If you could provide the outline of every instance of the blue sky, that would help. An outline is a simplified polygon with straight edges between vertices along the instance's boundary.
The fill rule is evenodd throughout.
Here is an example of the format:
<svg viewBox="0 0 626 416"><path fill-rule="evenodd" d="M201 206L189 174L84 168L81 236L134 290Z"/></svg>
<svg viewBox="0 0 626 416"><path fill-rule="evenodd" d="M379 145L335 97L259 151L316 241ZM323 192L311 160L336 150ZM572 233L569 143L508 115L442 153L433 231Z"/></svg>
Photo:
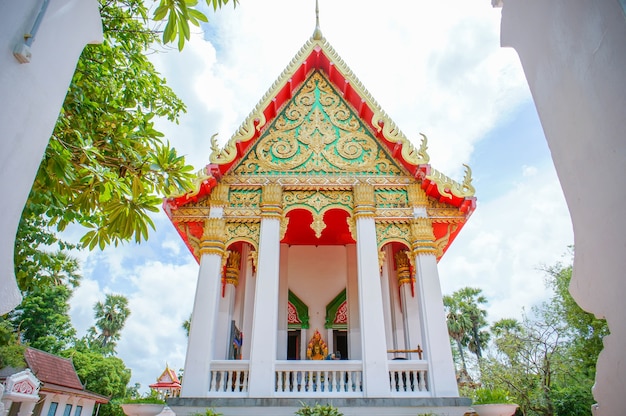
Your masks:
<svg viewBox="0 0 626 416"><path fill-rule="evenodd" d="M479 287L487 294L489 320L520 316L523 308L528 308L548 297L539 265L559 262L573 238L569 216L537 115L516 54L499 46L500 9L492 9L488 0L411 1L320 0L320 21L324 36L407 137L417 140L421 131L429 137L429 152L432 166L453 178L462 179L464 162L472 168L478 203L475 213L438 266L444 294L465 286ZM230 7L210 17L210 29L197 32L181 54L175 51L153 55L154 63L189 108L178 124L159 123L167 138L198 169L208 162L210 138L215 132L223 144L236 130L311 35L315 24L314 0L243 0L234 12ZM159 376L167 362L173 369L183 368L187 341L180 325L191 313L198 267L163 213L154 216L157 228L145 245L130 244L90 253L76 253L82 262L84 279L72 301L72 319L80 334L93 323L92 306L109 292L127 295L132 313L118 345L119 354L133 371L133 382L140 382L144 388Z"/></svg>

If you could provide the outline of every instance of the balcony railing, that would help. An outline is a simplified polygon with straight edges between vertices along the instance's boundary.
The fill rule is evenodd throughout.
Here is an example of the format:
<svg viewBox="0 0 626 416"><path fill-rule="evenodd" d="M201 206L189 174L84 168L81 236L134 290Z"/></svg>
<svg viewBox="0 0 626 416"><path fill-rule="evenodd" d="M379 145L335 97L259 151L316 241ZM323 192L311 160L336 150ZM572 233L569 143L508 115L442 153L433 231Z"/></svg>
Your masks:
<svg viewBox="0 0 626 416"><path fill-rule="evenodd" d="M363 369L361 360L335 360L307 361L280 360L275 362L275 376L274 397L363 397ZM382 382L389 383L390 397L426 397L430 396L428 380L428 364L426 360L388 360L389 380ZM248 397L249 360L216 360L211 362L210 381L208 396L213 397Z"/></svg>
<svg viewBox="0 0 626 416"><path fill-rule="evenodd" d="M315 397L362 397L362 362L354 360L322 360L320 361L276 361L276 386L275 391L277 396L294 397L292 396L304 397L308 396Z"/></svg>
<svg viewBox="0 0 626 416"><path fill-rule="evenodd" d="M223 397L236 397L238 396L247 397L248 393L249 360L215 360L211 362L210 380L209 395Z"/></svg>
<svg viewBox="0 0 626 416"><path fill-rule="evenodd" d="M409 396L413 397L418 396L430 396L428 381L428 362L425 360L394 360L388 362L390 390L392 396Z"/></svg>

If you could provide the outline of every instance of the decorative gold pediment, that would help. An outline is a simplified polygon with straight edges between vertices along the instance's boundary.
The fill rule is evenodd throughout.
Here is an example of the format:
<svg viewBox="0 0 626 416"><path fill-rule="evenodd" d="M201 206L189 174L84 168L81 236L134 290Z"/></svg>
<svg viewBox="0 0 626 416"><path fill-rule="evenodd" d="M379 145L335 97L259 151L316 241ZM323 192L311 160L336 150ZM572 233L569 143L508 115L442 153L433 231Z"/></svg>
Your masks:
<svg viewBox="0 0 626 416"><path fill-rule="evenodd" d="M406 174L403 168L398 166L341 96L332 86L321 72L315 70L274 121L232 171L236 175L274 175L278 174L301 175L356 175L394 176Z"/></svg>

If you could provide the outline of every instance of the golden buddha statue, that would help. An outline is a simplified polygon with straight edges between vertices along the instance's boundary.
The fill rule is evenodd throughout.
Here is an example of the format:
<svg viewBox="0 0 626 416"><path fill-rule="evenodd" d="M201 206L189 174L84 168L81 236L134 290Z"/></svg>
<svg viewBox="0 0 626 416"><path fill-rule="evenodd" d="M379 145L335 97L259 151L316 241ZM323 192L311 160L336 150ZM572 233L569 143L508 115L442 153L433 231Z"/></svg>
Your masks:
<svg viewBox="0 0 626 416"><path fill-rule="evenodd" d="M307 359L314 360L321 360L325 359L328 354L328 349L318 330L316 330L308 344L307 349Z"/></svg>

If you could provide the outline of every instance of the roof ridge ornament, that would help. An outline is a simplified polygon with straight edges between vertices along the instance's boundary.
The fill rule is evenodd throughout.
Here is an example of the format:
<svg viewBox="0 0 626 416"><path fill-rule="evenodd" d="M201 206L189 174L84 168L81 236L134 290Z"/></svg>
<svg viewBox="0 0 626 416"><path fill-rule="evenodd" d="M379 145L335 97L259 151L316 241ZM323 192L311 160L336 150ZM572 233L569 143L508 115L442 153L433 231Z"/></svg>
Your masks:
<svg viewBox="0 0 626 416"><path fill-rule="evenodd" d="M312 38L315 40L322 40L323 38L319 22L319 2L320 1L316 0L316 6L315 10L316 20L316 24L314 32Z"/></svg>

